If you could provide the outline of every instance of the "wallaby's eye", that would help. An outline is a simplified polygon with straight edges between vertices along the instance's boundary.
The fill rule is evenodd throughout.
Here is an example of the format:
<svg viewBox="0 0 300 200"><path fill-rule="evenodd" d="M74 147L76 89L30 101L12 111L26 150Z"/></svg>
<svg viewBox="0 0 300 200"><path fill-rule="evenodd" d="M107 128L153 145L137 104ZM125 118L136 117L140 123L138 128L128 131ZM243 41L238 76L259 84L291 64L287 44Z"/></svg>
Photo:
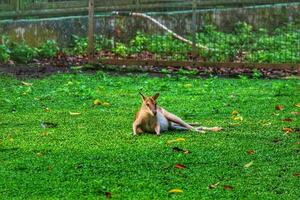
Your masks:
<svg viewBox="0 0 300 200"><path fill-rule="evenodd" d="M148 103L145 104L148 106L150 106L150 104Z"/></svg>

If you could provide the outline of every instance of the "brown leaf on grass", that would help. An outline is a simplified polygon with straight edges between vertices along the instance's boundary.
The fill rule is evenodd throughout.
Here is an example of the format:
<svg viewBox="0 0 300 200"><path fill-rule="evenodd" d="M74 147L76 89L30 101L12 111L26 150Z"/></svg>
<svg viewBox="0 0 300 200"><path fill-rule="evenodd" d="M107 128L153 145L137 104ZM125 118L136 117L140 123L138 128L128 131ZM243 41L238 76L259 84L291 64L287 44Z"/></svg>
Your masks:
<svg viewBox="0 0 300 200"><path fill-rule="evenodd" d="M210 184L208 187L208 189L213 189L217 188L217 186L221 183L219 182L218 182L214 184Z"/></svg>
<svg viewBox="0 0 300 200"><path fill-rule="evenodd" d="M300 175L300 173L293 173L294 178L295 177L299 177Z"/></svg>
<svg viewBox="0 0 300 200"><path fill-rule="evenodd" d="M112 197L112 193L110 192L105 192L105 195L107 199L110 199Z"/></svg>
<svg viewBox="0 0 300 200"><path fill-rule="evenodd" d="M256 152L252 149L248 149L250 150L247 150L247 154L250 155L254 154Z"/></svg>
<svg viewBox="0 0 300 200"><path fill-rule="evenodd" d="M171 193L183 193L183 190L182 189L174 188L176 189L172 189L167 192Z"/></svg>
<svg viewBox="0 0 300 200"><path fill-rule="evenodd" d="M45 112L49 112L50 110L47 106L44 110Z"/></svg>
<svg viewBox="0 0 300 200"><path fill-rule="evenodd" d="M299 115L299 112L295 111L291 112L292 115Z"/></svg>
<svg viewBox="0 0 300 200"><path fill-rule="evenodd" d="M282 121L287 122L292 122L294 120L290 118L284 118L286 119L282 119Z"/></svg>
<svg viewBox="0 0 300 200"><path fill-rule="evenodd" d="M229 185L224 185L224 189L227 190L233 190L233 187Z"/></svg>
<svg viewBox="0 0 300 200"><path fill-rule="evenodd" d="M280 105L276 105L275 108L277 110L284 110L284 106Z"/></svg>
<svg viewBox="0 0 300 200"><path fill-rule="evenodd" d="M294 129L290 128L287 127L282 129L285 133L286 134L288 134L294 131L292 130Z"/></svg>
<svg viewBox="0 0 300 200"><path fill-rule="evenodd" d="M300 102L296 104L296 107L300 107Z"/></svg>
<svg viewBox="0 0 300 200"><path fill-rule="evenodd" d="M175 168L182 169L186 168L186 166L182 164L177 164L176 163Z"/></svg>
<svg viewBox="0 0 300 200"><path fill-rule="evenodd" d="M252 166L254 162L255 161L252 161L244 165L244 168L248 168Z"/></svg>

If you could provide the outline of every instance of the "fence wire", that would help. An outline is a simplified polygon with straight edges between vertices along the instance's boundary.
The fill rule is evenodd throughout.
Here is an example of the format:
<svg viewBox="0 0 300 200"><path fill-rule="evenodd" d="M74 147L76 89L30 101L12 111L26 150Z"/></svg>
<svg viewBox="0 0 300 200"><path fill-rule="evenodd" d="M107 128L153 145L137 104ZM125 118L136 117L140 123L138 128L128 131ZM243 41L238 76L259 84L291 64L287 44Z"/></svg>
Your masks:
<svg viewBox="0 0 300 200"><path fill-rule="evenodd" d="M95 0L95 52L103 59L126 60L183 61L192 61L222 63L282 63L300 64L300 0L109 0ZM21 18L87 15L88 0L0 0L0 18L16 19Z"/></svg>
<svg viewBox="0 0 300 200"><path fill-rule="evenodd" d="M119 5L118 1L110 1L110 7L115 11L121 11L119 15L110 16L107 21L111 30L110 34L100 36L101 40L96 40L97 46L102 48L101 54L102 58L123 59L173 60L178 61L194 61L229 63L300 63L300 38L299 3L292 3L288 1L281 1L279 4L274 1L238 1L226 1L222 0L218 1L200 1L184 1L184 4L179 4L180 1L167 1L168 3L161 1L142 0L138 1L131 1L132 5L128 4L126 9ZM177 38L175 33L191 42L193 41L193 27L195 30L195 40L196 52L194 52L191 44ZM139 13L144 14L158 21L159 23L172 31L172 33L166 30L147 18L132 14ZM111 46L104 46L111 41ZM96 8L100 5L96 1ZM193 11L193 3L196 4ZM131 6L135 4L139 6ZM195 18L193 21L193 13Z"/></svg>

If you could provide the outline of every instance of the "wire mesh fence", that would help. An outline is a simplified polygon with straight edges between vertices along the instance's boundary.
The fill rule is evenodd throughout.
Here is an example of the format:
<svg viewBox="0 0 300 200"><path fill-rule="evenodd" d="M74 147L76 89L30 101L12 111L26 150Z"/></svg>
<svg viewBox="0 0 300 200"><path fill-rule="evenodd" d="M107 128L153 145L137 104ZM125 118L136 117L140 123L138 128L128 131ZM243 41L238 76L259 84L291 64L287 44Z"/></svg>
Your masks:
<svg viewBox="0 0 300 200"><path fill-rule="evenodd" d="M125 64L128 59L134 60L179 61L191 61L215 63L275 63L279 64L288 63L300 63L300 37L299 4L286 1L279 3L275 1L226 1L222 0L218 1L185 1L181 5L179 0L171 1L162 1L140 0L138 7L129 8L124 12L119 12L112 16L109 21L113 34L104 39L102 35L100 40L96 40L96 46L102 47L101 58L108 58L112 62L122 63L115 60L123 60ZM111 2L111 7L118 11L118 3ZM106 46L109 40L111 41L112 46ZM149 10L150 7L155 8L154 11Z"/></svg>
<svg viewBox="0 0 300 200"><path fill-rule="evenodd" d="M241 63L252 64L262 63L275 64L290 64L299 66L300 60L300 0L294 0L173 0L94 0L95 25L93 48L102 62L124 64L132 64L140 62L142 64L160 64L169 65L171 61L177 65L190 65L190 62L216 63L220 66L228 66L228 63L241 65ZM32 18L77 15L88 15L88 0L0 0L0 18Z"/></svg>

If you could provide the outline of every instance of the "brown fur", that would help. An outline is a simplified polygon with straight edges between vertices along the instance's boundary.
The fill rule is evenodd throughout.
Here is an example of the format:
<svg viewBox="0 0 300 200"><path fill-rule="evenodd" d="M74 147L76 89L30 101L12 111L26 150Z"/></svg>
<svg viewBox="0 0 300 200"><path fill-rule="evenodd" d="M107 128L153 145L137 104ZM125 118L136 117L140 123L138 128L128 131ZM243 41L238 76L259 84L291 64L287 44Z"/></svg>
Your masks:
<svg viewBox="0 0 300 200"><path fill-rule="evenodd" d="M135 114L135 118L133 124L133 134L135 135L139 134L143 132L148 132L155 133L160 136L161 128L166 129L171 129L188 130L195 131L203 133L205 129L206 130L215 131L219 131L222 129L218 127L209 128L205 127L194 127L190 124L187 123L180 118L173 114L158 106L157 107L156 101L160 94L158 93L151 97L146 97L140 93L142 97L142 104L139 111Z"/></svg>

